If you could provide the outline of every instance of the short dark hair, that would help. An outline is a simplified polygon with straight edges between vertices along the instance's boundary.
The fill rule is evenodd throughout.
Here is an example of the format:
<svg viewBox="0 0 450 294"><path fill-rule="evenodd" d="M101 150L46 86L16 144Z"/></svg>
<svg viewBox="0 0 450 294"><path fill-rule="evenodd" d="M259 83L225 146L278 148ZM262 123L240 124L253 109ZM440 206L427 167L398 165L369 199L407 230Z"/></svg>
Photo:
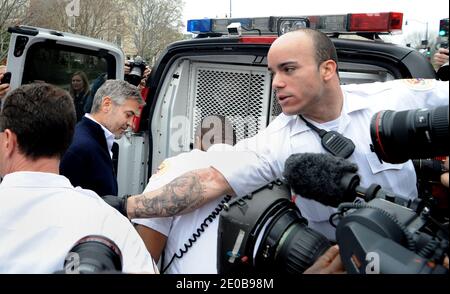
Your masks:
<svg viewBox="0 0 450 294"><path fill-rule="evenodd" d="M310 36L313 42L315 53L315 57L318 67L325 61L329 60L333 60L338 65L338 61L337 52L335 47L331 39L324 33L314 29L306 28L298 29L309 36ZM338 72L338 67L337 67L335 72Z"/></svg>
<svg viewBox="0 0 450 294"><path fill-rule="evenodd" d="M8 129L17 135L19 151L31 159L37 159L41 157L47 157L62 156L71 143L76 122L76 115L73 101L68 92L54 86L43 83L31 84L22 86L9 93L4 99L0 113L0 132Z"/></svg>

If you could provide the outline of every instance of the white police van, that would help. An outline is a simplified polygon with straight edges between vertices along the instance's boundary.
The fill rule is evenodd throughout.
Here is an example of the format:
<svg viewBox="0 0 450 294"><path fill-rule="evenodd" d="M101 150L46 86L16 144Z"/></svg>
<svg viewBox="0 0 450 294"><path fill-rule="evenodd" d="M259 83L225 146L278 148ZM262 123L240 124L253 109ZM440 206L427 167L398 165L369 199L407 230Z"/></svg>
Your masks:
<svg viewBox="0 0 450 294"><path fill-rule="evenodd" d="M402 13L380 13L376 14L353 14L318 16L189 20L187 30L197 35L195 39L176 42L168 46L160 56L153 68L144 97L147 103L131 131L119 141L118 177L119 195L140 193L146 185L148 178L165 158L187 151L192 147L195 128L202 118L211 114L220 114L231 118L237 133L238 140L254 135L266 126L281 110L271 89L271 77L267 69L267 52L272 42L282 33L298 27L309 27L321 30L330 35L337 49L341 82L345 84L392 80L400 78L435 78L435 72L428 60L413 49L383 42L378 36L402 30ZM15 88L22 84L43 80L67 89L72 72L83 69L91 82L101 75L107 74L110 79L123 79L124 54L116 46L102 41L51 30L29 27L10 27L11 36L8 69L12 74L11 86Z"/></svg>

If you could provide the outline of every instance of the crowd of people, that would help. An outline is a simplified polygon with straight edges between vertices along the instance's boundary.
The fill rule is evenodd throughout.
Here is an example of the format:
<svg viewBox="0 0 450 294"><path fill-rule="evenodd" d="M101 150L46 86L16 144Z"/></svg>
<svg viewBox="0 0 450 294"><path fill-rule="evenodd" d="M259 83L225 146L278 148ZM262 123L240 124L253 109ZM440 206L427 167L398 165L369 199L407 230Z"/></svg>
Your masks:
<svg viewBox="0 0 450 294"><path fill-rule="evenodd" d="M408 199L417 199L416 176L412 163L394 164L382 163L370 149L369 123L374 113L384 109L401 110L449 105L449 83L432 80L398 80L381 83L341 86L336 49L327 35L313 29L302 29L282 35L272 45L268 53L268 68L272 75L272 86L283 112L267 128L251 138L242 140L236 144L230 122L220 117L207 117L200 123L194 150L165 160L142 194L117 198L117 183L112 162L114 140L121 137L144 104L139 88L118 80L107 80L92 94L85 73L74 72L69 93L46 83L25 85L6 94L9 85L0 85L2 104L0 115L0 176L4 178L0 186L0 195L9 195L9 201L0 208L0 273L49 273L64 269L65 254L76 241L88 235L103 235L116 243L123 254L123 272L158 273L155 262L164 256L167 273L216 273L217 219L209 218L207 227L199 242L182 258L171 259L226 196L242 197L283 176L285 160L292 154L302 152L327 153L315 128L339 133L353 142L354 148L347 159L358 165L363 187L375 183ZM336 209L296 194L294 201L310 227L327 237L331 243L335 241L335 229L327 222ZM304 273L345 273L337 246L333 246ZM92 108L85 114L86 99L93 95ZM198 262L199 255L211 257L201 266ZM442 179L448 185L448 172ZM204 136L210 132L219 132L213 136ZM132 220L137 225L135 229L128 220Z"/></svg>

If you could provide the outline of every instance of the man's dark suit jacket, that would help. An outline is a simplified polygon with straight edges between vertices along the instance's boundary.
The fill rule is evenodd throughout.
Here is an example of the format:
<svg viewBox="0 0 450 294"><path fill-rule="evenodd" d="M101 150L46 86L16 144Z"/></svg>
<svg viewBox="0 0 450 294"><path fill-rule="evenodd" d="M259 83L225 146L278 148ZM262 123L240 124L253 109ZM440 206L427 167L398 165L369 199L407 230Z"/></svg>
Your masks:
<svg viewBox="0 0 450 294"><path fill-rule="evenodd" d="M74 137L72 143L62 159L60 165L60 173L68 178L74 187L79 186L85 189L89 189L95 191L99 196L110 195L118 195L118 190L117 181L113 166L113 163L108 148L104 132L101 126L95 122L83 116L81 121L76 125Z"/></svg>

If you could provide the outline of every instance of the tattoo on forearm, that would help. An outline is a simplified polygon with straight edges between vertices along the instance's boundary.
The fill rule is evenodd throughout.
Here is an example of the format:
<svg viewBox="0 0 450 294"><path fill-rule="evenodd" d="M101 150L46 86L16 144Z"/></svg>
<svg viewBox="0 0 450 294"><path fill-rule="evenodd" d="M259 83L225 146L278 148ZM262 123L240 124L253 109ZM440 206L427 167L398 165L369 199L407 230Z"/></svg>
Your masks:
<svg viewBox="0 0 450 294"><path fill-rule="evenodd" d="M186 210L192 210L198 208L201 204L204 198L204 189L200 181L200 175L195 172L189 172L173 180L172 182L153 192L147 193L136 198L136 206L134 212L136 218L172 216L179 214Z"/></svg>

